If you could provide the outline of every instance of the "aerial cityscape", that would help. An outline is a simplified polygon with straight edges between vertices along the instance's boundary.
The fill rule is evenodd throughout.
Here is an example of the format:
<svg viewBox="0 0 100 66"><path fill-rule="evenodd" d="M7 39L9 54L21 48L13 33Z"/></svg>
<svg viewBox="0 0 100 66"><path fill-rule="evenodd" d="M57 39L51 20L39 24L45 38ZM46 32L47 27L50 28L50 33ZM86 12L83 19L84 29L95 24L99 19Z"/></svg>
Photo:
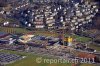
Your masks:
<svg viewBox="0 0 100 66"><path fill-rule="evenodd" d="M100 66L100 0L0 0L0 66Z"/></svg>

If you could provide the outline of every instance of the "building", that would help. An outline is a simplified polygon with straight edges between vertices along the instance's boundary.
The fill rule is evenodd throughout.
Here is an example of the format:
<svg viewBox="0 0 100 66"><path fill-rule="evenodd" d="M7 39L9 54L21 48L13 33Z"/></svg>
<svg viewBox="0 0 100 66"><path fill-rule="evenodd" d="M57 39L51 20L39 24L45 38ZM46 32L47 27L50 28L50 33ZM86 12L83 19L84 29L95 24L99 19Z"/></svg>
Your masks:
<svg viewBox="0 0 100 66"><path fill-rule="evenodd" d="M52 4L46 3L47 4L43 3L37 4L31 5L33 4L28 4L28 8L25 9L20 11L20 10L21 9L15 10L20 14L17 16L21 16L22 17L17 17L17 18L21 23L21 24L25 26L23 27L27 27L30 28L31 27L35 29L35 28L38 29L36 28L41 29L41 28L46 29L68 29L72 32L81 32L85 30L85 29L89 29L89 25L91 27L93 25L93 21L92 20L96 14L99 10L98 11L97 3L93 2L86 1L80 0L78 1L74 0L70 0L72 1L68 1L65 3L60 4L58 3L50 3ZM17 11L19 10L19 12Z"/></svg>

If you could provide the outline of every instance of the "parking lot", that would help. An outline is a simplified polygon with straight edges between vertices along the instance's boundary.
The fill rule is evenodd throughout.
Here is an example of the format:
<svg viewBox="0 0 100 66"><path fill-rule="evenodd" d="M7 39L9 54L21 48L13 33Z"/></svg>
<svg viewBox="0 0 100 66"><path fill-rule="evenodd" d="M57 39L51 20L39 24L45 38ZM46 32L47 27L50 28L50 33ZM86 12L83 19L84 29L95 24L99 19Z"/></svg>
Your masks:
<svg viewBox="0 0 100 66"><path fill-rule="evenodd" d="M0 64L5 64L3 65L7 64L12 63L18 60L22 59L22 56L14 54L4 53L0 53Z"/></svg>

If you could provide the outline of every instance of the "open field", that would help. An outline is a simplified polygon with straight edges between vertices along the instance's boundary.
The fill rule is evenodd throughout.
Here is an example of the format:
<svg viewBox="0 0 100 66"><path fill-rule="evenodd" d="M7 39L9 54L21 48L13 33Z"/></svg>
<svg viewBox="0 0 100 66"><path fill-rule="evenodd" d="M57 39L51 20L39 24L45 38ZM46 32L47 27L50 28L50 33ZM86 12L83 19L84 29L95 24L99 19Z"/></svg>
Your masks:
<svg viewBox="0 0 100 66"><path fill-rule="evenodd" d="M13 19L8 18L4 19L5 18L0 18L0 23L3 23L7 21L11 22L15 22L15 20Z"/></svg>
<svg viewBox="0 0 100 66"><path fill-rule="evenodd" d="M23 28L16 28L4 27L0 27L0 31L3 32L12 33L10 34L19 33L25 33L29 32L29 31Z"/></svg>
<svg viewBox="0 0 100 66"><path fill-rule="evenodd" d="M97 50L98 51L100 51L100 46L94 44L90 44L92 45L89 45L89 47Z"/></svg>
<svg viewBox="0 0 100 66"><path fill-rule="evenodd" d="M91 41L91 38L79 36L77 35L71 35L72 38L76 39L76 41L83 42L87 42ZM64 35L67 37L70 35L66 34Z"/></svg>
<svg viewBox="0 0 100 66"><path fill-rule="evenodd" d="M0 51L1 52L2 52L14 54L25 56L27 56L27 57L21 60L19 60L14 63L6 65L7 66L72 66L72 64L66 63L61 63L63 64L59 63L55 63L49 64L51 63L44 63L43 61L40 63L36 63L36 58L42 58L42 60L45 59L54 59L50 57L42 56L30 53L20 52L13 51L7 50L4 50ZM78 66L96 66L96 64L81 64Z"/></svg>
<svg viewBox="0 0 100 66"><path fill-rule="evenodd" d="M95 64L82 64L79 66L98 66Z"/></svg>
<svg viewBox="0 0 100 66"><path fill-rule="evenodd" d="M42 63L36 63L36 58L41 57L44 59L47 59L51 57L47 57L34 54L31 53L19 52L7 50L4 50L0 51L0 52L4 52L14 54L22 55L23 56L27 56L27 57L21 60L19 60L14 63L6 65L7 66L73 66L71 64L67 63L62 64L60 63L56 63L52 64L46 63L40 62Z"/></svg>

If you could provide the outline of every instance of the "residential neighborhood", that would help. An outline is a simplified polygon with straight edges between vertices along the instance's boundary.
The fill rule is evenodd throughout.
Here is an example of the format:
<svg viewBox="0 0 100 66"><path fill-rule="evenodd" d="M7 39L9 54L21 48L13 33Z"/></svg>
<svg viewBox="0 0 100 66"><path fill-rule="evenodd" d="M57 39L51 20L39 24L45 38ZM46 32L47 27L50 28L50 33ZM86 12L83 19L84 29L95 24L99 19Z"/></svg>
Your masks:
<svg viewBox="0 0 100 66"><path fill-rule="evenodd" d="M36 66L34 65L39 66L99 66L100 64L100 18L99 20L100 14L100 1L98 0L51 0L0 0L0 66ZM52 63L46 62L48 63L43 63L43 58L44 59L51 59L55 60L59 59L66 60L67 62L65 63L52 62ZM41 57L42 59L42 60L39 64L37 61L37 57L38 58ZM75 63L72 62L74 59ZM69 60L71 61L68 62L68 60ZM77 60L77 64L76 62Z"/></svg>

